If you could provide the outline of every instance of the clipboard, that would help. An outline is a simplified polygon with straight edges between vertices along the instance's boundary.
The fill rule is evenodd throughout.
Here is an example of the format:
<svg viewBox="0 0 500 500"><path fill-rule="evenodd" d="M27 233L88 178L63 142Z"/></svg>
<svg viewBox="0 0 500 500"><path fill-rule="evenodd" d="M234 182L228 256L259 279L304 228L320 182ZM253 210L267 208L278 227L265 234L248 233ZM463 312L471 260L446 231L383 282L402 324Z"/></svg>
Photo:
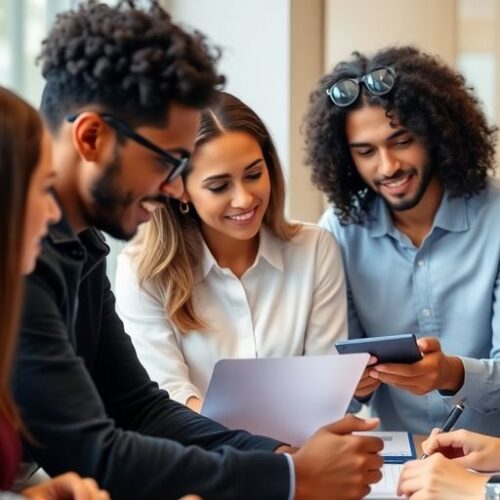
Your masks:
<svg viewBox="0 0 500 500"><path fill-rule="evenodd" d="M383 458L385 464L403 464L410 460L414 460L417 458L415 446L412 433L406 432L368 431L366 432L356 432L355 434L378 437L382 439L384 443L384 448L380 454Z"/></svg>

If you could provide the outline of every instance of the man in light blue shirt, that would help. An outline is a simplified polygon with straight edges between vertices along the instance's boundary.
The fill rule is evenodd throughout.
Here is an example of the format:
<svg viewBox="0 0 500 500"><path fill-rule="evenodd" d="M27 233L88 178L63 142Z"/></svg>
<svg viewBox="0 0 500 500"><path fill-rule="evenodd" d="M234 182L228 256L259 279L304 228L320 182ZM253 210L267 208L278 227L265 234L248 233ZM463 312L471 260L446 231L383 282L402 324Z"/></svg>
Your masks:
<svg viewBox="0 0 500 500"><path fill-rule="evenodd" d="M348 286L350 339L407 333L416 333L423 360L412 364L373 364L368 367L356 391L357 400L368 403L374 413L382 418L382 428L424 433L441 426L454 403L464 399L466 409L459 422L459 426L500 436L500 307L497 300L500 258L500 183L487 177L494 164L495 130L488 125L475 97L466 87L462 77L436 59L410 47L396 47L380 51L370 59L360 54L340 63L322 79L312 98L307 120L307 149L313 180L334 205L321 219L321 225L334 233L342 249Z"/></svg>

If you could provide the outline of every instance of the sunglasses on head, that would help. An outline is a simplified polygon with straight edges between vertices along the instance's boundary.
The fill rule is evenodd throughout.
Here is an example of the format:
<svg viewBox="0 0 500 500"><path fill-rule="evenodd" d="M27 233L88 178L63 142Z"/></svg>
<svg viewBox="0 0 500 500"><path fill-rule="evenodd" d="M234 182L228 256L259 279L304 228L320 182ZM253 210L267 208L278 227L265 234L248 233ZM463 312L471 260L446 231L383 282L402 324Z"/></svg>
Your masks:
<svg viewBox="0 0 500 500"><path fill-rule="evenodd" d="M165 182L170 183L183 173L188 165L189 159L188 155L179 158L168 152L133 130L129 125L112 115L107 113L98 113L106 123L114 129L118 133L132 140L158 155L161 160L168 165L170 169ZM80 114L74 114L66 117L67 122L73 123Z"/></svg>
<svg viewBox="0 0 500 500"><path fill-rule="evenodd" d="M340 79L327 89L326 93L337 107L345 107L349 106L355 102L359 96L361 90L359 85L363 84L368 91L373 95L380 96L387 94L393 89L396 78L396 71L391 67L380 67L369 72L359 77L349 77Z"/></svg>

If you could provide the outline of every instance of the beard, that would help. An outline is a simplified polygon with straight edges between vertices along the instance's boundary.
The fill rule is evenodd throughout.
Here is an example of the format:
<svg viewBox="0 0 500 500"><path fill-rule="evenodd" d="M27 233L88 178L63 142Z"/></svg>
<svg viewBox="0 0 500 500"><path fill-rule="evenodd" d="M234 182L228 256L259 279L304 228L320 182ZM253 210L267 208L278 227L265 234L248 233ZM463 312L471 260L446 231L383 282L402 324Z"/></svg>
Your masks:
<svg viewBox="0 0 500 500"><path fill-rule="evenodd" d="M137 228L127 231L123 226L123 220L125 211L133 204L134 197L131 191L126 192L122 192L119 187L119 176L121 169L121 158L116 150L114 158L105 169L103 175L97 180L91 188L91 193L94 208L93 213L87 215L87 222L91 225L117 239L124 240L129 240L136 234Z"/></svg>
<svg viewBox="0 0 500 500"><path fill-rule="evenodd" d="M434 173L430 163L426 163L421 170L420 181L414 195L408 198L403 198L397 201L391 201L382 195L383 199L391 211L404 211L409 210L415 207L420 203L433 177ZM410 173L416 176L417 172L416 168L402 173L400 175L404 175ZM399 176L397 175L393 178L396 180Z"/></svg>

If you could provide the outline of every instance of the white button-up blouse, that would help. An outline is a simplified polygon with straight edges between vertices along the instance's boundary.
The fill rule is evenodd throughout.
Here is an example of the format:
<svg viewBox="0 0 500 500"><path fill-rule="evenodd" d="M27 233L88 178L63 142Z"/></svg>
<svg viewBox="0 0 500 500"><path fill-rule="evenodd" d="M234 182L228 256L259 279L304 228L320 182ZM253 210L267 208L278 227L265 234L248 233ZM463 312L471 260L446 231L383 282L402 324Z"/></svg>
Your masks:
<svg viewBox="0 0 500 500"><path fill-rule="evenodd" d="M199 266L194 273L193 305L197 314L210 327L208 331L192 331L182 335L167 318L160 297L140 289L132 258L126 249L119 255L116 276L117 310L134 345L140 360L153 380L169 392L172 398L184 404L193 395L203 400L215 363L221 358L249 358L331 354L335 353L334 342L347 336L346 306L346 292L340 250L332 234L312 224L303 224L302 229L287 243L277 238L265 227L261 229L259 248L255 261L240 279L227 268L220 268L205 243Z"/></svg>

